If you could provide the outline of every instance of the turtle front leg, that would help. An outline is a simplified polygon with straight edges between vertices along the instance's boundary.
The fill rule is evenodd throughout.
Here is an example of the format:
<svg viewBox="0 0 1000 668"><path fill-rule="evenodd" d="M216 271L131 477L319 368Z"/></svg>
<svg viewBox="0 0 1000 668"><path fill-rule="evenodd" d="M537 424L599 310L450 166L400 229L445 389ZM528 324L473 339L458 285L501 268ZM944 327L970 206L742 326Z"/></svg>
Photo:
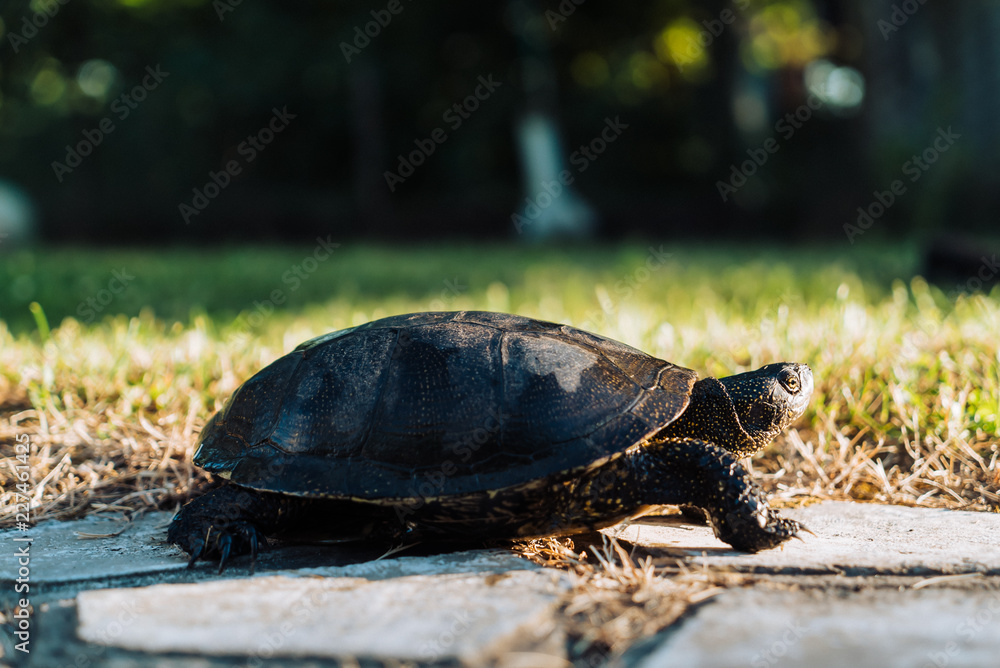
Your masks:
<svg viewBox="0 0 1000 668"><path fill-rule="evenodd" d="M775 547L796 536L799 531L809 531L795 520L783 518L769 505L766 496L734 455L722 448L696 439L669 438L651 443L632 461L636 471L648 471L644 475L636 473L638 479L647 481L643 501L652 504L691 505L703 510L717 537L737 550L754 552Z"/></svg>
<svg viewBox="0 0 1000 668"><path fill-rule="evenodd" d="M266 534L274 533L279 527L284 526L301 514L301 508L309 501L295 497L256 491L229 484L213 490L191 501L176 514L168 528L167 539L192 556L187 567L191 567L200 559L218 559L221 574L228 557L249 553L254 561L259 547L267 547Z"/></svg>

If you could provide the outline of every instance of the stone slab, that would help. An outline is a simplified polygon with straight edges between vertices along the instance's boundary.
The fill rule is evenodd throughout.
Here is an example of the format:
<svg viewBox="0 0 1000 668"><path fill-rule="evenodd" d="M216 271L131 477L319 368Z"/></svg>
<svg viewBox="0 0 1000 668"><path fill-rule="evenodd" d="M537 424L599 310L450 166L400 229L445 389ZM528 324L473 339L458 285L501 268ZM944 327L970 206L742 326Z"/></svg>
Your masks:
<svg viewBox="0 0 1000 668"><path fill-rule="evenodd" d="M707 602L675 629L661 636L663 640L642 658L623 662L637 668L658 668L662 666L683 666L691 668L729 668L733 666L772 668L776 666L912 668L979 668L998 665L1000 654L1000 590L975 591L928 588L917 590L870 590L857 592L838 590L782 591L750 589L728 591Z"/></svg>
<svg viewBox="0 0 1000 668"><path fill-rule="evenodd" d="M779 548L752 554L737 552L714 537L709 526L665 524L666 518L641 518L629 526L608 528L605 532L643 547L660 548L696 563L744 571L782 573L825 573L855 575L895 574L919 575L973 573L1000 574L1000 514L841 502L826 502L802 508L782 510L782 514L800 521L816 535L804 534L801 540L792 540Z"/></svg>
<svg viewBox="0 0 1000 668"><path fill-rule="evenodd" d="M186 564L183 551L165 542L166 526L172 516L168 511L144 515L130 524L123 521L95 515L81 520L42 522L26 531L8 530L0 533L0 545L19 545L10 540L15 537L31 537L30 564L32 581L39 584L49 584L183 569ZM0 564L0 580L16 577L17 559L4 559ZM86 534L105 537L86 538Z"/></svg>
<svg viewBox="0 0 1000 668"><path fill-rule="evenodd" d="M290 577L286 575L126 589L108 589L83 592L77 596L78 636L84 641L145 652L175 652L197 655L260 657L362 657L389 660L454 661L477 666L514 651L537 652L552 656L565 656L565 640L553 622L558 595L570 585L566 574L538 569L486 574L413 575L375 581L354 577Z"/></svg>

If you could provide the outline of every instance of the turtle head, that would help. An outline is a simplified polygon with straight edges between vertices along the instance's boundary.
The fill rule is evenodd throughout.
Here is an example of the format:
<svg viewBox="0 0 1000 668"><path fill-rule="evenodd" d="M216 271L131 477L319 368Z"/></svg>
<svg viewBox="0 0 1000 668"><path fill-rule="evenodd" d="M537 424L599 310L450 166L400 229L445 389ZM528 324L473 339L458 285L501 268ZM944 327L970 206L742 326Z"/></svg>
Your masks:
<svg viewBox="0 0 1000 668"><path fill-rule="evenodd" d="M803 414L814 388L811 369L804 364L782 362L765 366L756 370L720 379L706 378L699 381L693 387L689 406L680 417L662 432L666 436L696 438L714 443L741 457L753 455L767 445L774 437Z"/></svg>
<svg viewBox="0 0 1000 668"><path fill-rule="evenodd" d="M719 380L730 398L737 417L744 430L759 449L764 447L777 435L803 414L813 391L813 379L811 370L807 365L783 362L765 366L757 370L724 378Z"/></svg>

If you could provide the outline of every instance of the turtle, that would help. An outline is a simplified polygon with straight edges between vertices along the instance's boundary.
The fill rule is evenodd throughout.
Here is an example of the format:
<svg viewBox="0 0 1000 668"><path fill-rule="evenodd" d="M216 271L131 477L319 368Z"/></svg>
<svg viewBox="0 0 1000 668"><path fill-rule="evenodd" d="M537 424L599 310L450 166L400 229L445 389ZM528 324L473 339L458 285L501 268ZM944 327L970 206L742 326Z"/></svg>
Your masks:
<svg viewBox="0 0 1000 668"><path fill-rule="evenodd" d="M503 313L463 311L415 313L384 318L308 340L245 381L203 428L193 462L221 480L219 485L184 505L173 518L166 537L190 555L189 567L200 559L218 560L220 572L230 556L250 553L253 560L269 538L307 529L332 538L400 541L516 539L577 534L604 528L669 504L700 509L717 537L737 550L753 552L776 547L806 529L796 521L779 516L739 460L758 452L805 411L813 388L812 372L806 364L782 362L719 379L706 377L619 342L566 325Z"/></svg>

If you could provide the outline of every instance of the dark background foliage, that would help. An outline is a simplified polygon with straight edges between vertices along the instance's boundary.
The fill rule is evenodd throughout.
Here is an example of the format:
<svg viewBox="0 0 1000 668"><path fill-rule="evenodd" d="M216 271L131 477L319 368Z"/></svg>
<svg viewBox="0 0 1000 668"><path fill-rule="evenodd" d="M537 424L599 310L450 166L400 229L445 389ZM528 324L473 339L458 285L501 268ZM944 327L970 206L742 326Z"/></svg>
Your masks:
<svg viewBox="0 0 1000 668"><path fill-rule="evenodd" d="M1000 6L985 2L943 3L889 0L576 2L565 0L458 3L424 0L347 2L236 0L9 0L2 3L0 45L0 169L4 198L30 202L41 238L56 242L122 243L227 240L310 240L319 234L386 239L517 236L515 221L542 190L526 183L523 118L552 118L561 144L555 152L574 176L573 189L595 214L600 237L651 236L845 240L859 215L900 179L906 187L873 226L873 236L993 230L1000 145L997 26ZM573 163L574 152L598 138L608 118L628 125L583 172ZM385 177L439 128L447 137L391 190ZM295 116L250 162L239 147L267 126L276 109ZM950 128L957 139L911 182L905 166ZM196 216L182 213L231 160L241 167ZM501 83L454 127L446 112L473 95L482 78ZM168 74L129 108L120 100L157 69ZM75 168L70 153L82 143L93 144Z"/></svg>

